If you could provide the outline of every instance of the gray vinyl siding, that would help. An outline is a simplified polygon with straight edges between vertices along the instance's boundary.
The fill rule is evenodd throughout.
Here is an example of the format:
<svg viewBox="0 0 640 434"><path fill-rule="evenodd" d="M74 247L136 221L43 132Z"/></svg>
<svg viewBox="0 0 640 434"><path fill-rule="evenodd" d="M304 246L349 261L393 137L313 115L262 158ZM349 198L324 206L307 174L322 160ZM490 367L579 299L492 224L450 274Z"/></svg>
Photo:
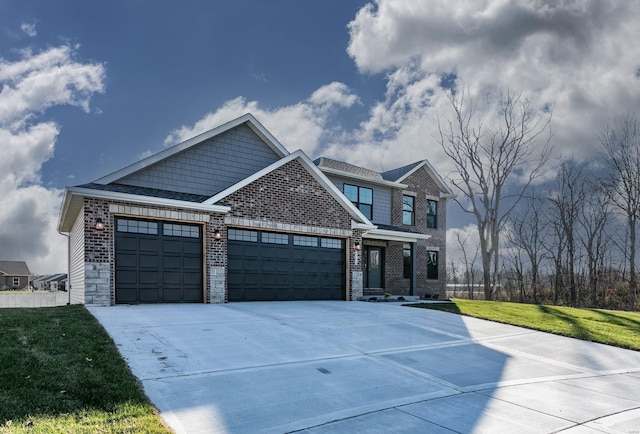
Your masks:
<svg viewBox="0 0 640 434"><path fill-rule="evenodd" d="M116 181L122 184L195 194L212 196L217 193L275 162L279 159L278 155L247 126L243 124L197 145L191 147L171 157Z"/></svg>
<svg viewBox="0 0 640 434"><path fill-rule="evenodd" d="M382 224L391 225L391 216L392 188L380 186L374 184L370 184L364 181L358 180L354 180L344 177L332 175L326 175L338 188L342 193L344 184L354 185L373 189L373 199L372 222Z"/></svg>
<svg viewBox="0 0 640 434"><path fill-rule="evenodd" d="M85 242L84 231L84 207L78 215L69 236L69 247L70 251L69 260L69 264L70 304L85 304L85 279L84 246Z"/></svg>

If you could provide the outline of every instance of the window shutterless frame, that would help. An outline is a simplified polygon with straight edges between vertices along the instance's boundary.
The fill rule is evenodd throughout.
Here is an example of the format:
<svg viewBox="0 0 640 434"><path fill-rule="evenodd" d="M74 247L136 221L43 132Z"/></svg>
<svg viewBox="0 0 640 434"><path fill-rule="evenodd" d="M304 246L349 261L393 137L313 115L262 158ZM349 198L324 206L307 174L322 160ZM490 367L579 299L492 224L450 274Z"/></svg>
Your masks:
<svg viewBox="0 0 640 434"><path fill-rule="evenodd" d="M372 219L373 197L373 189L349 184L343 184L343 192L348 199L369 219Z"/></svg>

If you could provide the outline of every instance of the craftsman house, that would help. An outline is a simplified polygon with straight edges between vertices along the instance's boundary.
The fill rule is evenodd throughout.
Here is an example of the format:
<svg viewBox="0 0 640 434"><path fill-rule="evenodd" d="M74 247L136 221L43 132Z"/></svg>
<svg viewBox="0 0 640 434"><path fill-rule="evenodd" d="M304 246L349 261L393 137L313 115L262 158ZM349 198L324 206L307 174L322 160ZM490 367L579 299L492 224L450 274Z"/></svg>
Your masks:
<svg viewBox="0 0 640 434"><path fill-rule="evenodd" d="M91 305L194 302L215 303L262 300L356 300L371 294L424 295L445 292L445 265L446 200L451 192L426 160L381 173L322 157L313 163L302 150L289 153L252 115L248 114L87 184L66 189L57 229L68 235L70 302Z"/></svg>

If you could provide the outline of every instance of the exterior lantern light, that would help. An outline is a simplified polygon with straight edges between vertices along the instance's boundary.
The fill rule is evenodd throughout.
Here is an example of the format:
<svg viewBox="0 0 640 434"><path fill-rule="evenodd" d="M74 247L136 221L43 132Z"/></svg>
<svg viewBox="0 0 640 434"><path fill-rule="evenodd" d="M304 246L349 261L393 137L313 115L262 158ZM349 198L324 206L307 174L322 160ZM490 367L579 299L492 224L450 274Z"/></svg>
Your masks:
<svg viewBox="0 0 640 434"><path fill-rule="evenodd" d="M215 229L213 233L213 239L217 241L220 241L222 237L221 233L219 229Z"/></svg>
<svg viewBox="0 0 640 434"><path fill-rule="evenodd" d="M355 242L354 244L354 248L356 251L360 251L361 250L361 246L359 242Z"/></svg>
<svg viewBox="0 0 640 434"><path fill-rule="evenodd" d="M105 229L105 225L102 219L103 218L98 217L95 222L95 229L98 230L103 230Z"/></svg>

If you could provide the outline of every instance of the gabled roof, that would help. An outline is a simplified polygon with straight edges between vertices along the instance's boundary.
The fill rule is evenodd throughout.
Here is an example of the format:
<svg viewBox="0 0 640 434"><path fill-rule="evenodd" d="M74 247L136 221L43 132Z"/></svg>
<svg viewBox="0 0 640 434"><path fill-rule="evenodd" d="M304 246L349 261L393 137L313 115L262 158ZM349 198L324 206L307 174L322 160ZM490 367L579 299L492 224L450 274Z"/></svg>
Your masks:
<svg viewBox="0 0 640 434"><path fill-rule="evenodd" d="M423 163L423 161L419 161L412 163L402 167L386 171L381 174L384 179L391 181L395 181L401 178L406 174L414 169L419 165Z"/></svg>
<svg viewBox="0 0 640 434"><path fill-rule="evenodd" d="M200 134L194 137L126 167L94 181L97 184L109 184L150 166L198 144L221 134L244 123L269 146L280 158L287 156L289 152L252 114L248 113L244 115L208 131Z"/></svg>
<svg viewBox="0 0 640 434"><path fill-rule="evenodd" d="M378 172L344 162L323 157L320 157L313 161L323 172L330 174L347 177L376 184L385 185L400 188L408 187L403 182L406 178L423 167L436 183L445 197L453 196L453 192L444 181L427 160L421 160L401 167L383 172Z"/></svg>
<svg viewBox="0 0 640 434"><path fill-rule="evenodd" d="M400 183L412 174L423 168L436 183L441 192L445 194L440 196L451 197L455 194L429 162L427 159L418 161L402 167L385 172L381 175L386 179Z"/></svg>
<svg viewBox="0 0 640 434"><path fill-rule="evenodd" d="M375 184L398 188L406 188L407 185L391 181L385 180L380 172L373 171L373 170L340 161L331 159L325 157L321 157L313 161L321 171L327 174L330 174Z"/></svg>
<svg viewBox="0 0 640 434"><path fill-rule="evenodd" d="M373 228L375 227L361 212L358 208L341 193L338 189L317 167L301 149L294 152L250 176L206 200L204 204L214 205L233 193L247 186L257 180L290 162L296 160L302 164L313 177L316 181L320 183L333 198L340 203L356 222L364 224L367 228Z"/></svg>
<svg viewBox="0 0 640 434"><path fill-rule="evenodd" d="M373 180L383 180L382 174L376 171L341 161L327 158L325 157L320 157L313 161L320 169L331 169L363 177L370 178Z"/></svg>
<svg viewBox="0 0 640 434"><path fill-rule="evenodd" d="M12 276L30 276L31 273L25 261L0 261L0 273L5 275Z"/></svg>

